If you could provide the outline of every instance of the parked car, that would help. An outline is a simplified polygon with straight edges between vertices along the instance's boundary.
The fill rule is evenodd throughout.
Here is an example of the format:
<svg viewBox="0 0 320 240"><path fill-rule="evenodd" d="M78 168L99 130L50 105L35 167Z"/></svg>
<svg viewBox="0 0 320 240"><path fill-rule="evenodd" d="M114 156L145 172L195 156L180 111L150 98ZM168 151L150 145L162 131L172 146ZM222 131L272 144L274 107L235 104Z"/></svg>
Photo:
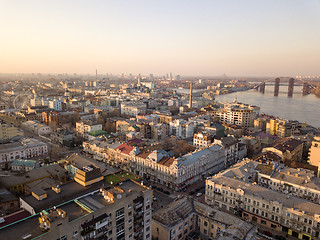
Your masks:
<svg viewBox="0 0 320 240"><path fill-rule="evenodd" d="M196 194L196 197L198 197L202 196L202 193L200 192Z"/></svg>

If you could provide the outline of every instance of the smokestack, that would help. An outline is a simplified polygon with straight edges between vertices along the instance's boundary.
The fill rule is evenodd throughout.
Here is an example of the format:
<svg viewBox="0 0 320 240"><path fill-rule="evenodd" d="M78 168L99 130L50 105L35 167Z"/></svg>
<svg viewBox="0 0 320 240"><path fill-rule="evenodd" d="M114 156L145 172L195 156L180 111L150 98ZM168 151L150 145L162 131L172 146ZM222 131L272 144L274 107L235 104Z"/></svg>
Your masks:
<svg viewBox="0 0 320 240"><path fill-rule="evenodd" d="M189 108L192 108L192 82L190 82L190 95L189 104Z"/></svg>

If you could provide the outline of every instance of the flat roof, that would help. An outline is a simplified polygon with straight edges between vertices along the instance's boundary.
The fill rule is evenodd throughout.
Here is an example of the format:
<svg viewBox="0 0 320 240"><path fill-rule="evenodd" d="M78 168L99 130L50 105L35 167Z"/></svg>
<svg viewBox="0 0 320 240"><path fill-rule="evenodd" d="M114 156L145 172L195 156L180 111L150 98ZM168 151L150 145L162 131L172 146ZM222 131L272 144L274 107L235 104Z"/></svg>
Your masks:
<svg viewBox="0 0 320 240"><path fill-rule="evenodd" d="M89 193L90 192L94 194L87 195L83 191L81 196L71 195L74 197L70 200L66 200L59 203L58 202L52 203L50 208L42 208L41 210L45 209L52 221L58 221L63 218L57 214L53 208L55 206L60 209L66 212L66 219L70 222L87 215L91 213L90 209L94 211L104 207L115 203L120 200L115 196L115 202L107 202L104 198L99 191L92 189L86 188L90 191L86 192ZM0 227L0 236L4 239L21 239L25 236L30 235L30 237L25 239L33 239L41 235L44 235L48 232L42 232L40 228L38 218L40 216L38 212L37 214L24 218L18 221L12 223L6 226ZM151 190L147 187L141 185L131 180L127 180L120 184L115 187L111 186L104 189L107 191L113 192L115 193L123 191L123 196L125 197L138 192L142 192L146 190ZM70 189L74 186L69 186ZM41 201L35 200L40 203ZM97 220L97 218L93 220Z"/></svg>

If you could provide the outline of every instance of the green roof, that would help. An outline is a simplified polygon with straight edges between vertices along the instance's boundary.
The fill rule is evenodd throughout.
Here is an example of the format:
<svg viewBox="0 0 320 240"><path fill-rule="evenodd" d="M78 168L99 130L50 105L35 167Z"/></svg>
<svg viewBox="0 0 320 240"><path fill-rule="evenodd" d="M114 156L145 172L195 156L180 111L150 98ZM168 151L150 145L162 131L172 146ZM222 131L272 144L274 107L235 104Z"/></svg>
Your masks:
<svg viewBox="0 0 320 240"><path fill-rule="evenodd" d="M34 160L20 160L16 159L18 160L14 160L11 165L12 166L22 166L33 167L36 163L36 161Z"/></svg>
<svg viewBox="0 0 320 240"><path fill-rule="evenodd" d="M89 135L96 137L98 136L105 135L106 137L110 137L110 136L106 131L100 130L95 130L97 131L93 131L89 132Z"/></svg>

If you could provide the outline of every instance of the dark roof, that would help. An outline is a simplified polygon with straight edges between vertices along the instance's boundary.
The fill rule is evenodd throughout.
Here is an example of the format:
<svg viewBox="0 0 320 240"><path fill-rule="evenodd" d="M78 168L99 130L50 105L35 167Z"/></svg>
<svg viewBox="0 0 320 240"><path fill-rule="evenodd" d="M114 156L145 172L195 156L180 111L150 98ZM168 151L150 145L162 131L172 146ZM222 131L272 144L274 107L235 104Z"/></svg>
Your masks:
<svg viewBox="0 0 320 240"><path fill-rule="evenodd" d="M283 159L282 158L273 152L269 151L266 152L260 155L256 158L254 159L255 161L264 162L262 163L270 161L271 162L279 162Z"/></svg>
<svg viewBox="0 0 320 240"><path fill-rule="evenodd" d="M281 139L275 143L273 147L276 149L282 151L280 152L284 152L288 151L290 152L292 151L302 144L303 144L303 142L292 138L283 138L285 139Z"/></svg>
<svg viewBox="0 0 320 240"><path fill-rule="evenodd" d="M144 141L141 139L136 138L128 141L127 142L128 144L133 145L138 144Z"/></svg>
<svg viewBox="0 0 320 240"><path fill-rule="evenodd" d="M67 184L61 185L61 192L59 193L54 192L51 188L46 190L47 194L47 198L40 201L39 201L31 195L26 196L21 198L25 201L25 202L29 204L35 211L37 213L45 209L48 209L52 207L76 198L96 190L102 187L103 186L103 182L94 183L94 184L84 187L81 185L73 181Z"/></svg>
<svg viewBox="0 0 320 240"><path fill-rule="evenodd" d="M0 191L0 203L2 203L14 201L18 201L18 198L9 191L7 189L3 188L1 188Z"/></svg>
<svg viewBox="0 0 320 240"><path fill-rule="evenodd" d="M223 145L227 146L231 146L237 143L238 141L235 137L231 136L229 136L222 138L222 139L221 141Z"/></svg>

